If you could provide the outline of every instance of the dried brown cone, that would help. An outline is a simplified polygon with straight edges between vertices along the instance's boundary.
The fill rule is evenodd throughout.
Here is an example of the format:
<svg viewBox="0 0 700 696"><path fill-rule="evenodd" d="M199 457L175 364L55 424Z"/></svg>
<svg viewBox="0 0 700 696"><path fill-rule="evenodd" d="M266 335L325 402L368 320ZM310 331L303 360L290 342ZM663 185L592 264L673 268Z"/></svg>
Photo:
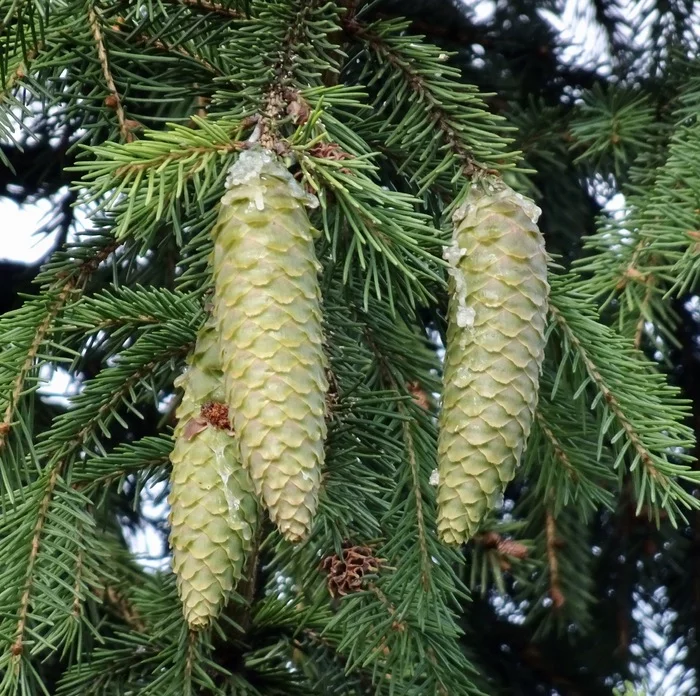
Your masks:
<svg viewBox="0 0 700 696"><path fill-rule="evenodd" d="M382 563L382 559L376 558L373 553L371 548L364 546L349 546L344 548L340 555L334 554L324 558L320 568L328 573L327 584L329 594L334 598L344 596L362 590L365 576L377 573Z"/></svg>

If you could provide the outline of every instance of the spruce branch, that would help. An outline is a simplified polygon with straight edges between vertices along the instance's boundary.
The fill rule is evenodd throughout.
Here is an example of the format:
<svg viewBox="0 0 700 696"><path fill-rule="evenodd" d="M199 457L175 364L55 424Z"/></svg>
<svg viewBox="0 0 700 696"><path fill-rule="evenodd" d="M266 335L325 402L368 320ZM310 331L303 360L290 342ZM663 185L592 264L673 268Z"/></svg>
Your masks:
<svg viewBox="0 0 700 696"><path fill-rule="evenodd" d="M85 407L69 411L70 416L59 419L61 424L38 446L37 451L51 456L51 462L45 475L46 481L37 513L24 579L24 586L18 610L18 620L11 652L13 656L13 668L16 674L19 667L19 659L23 652L29 609L36 580L34 570L40 551L46 519L52 504L57 483L72 462L75 455L85 444L97 428L104 428L109 416L116 417L115 409L144 377L152 372L166 356L185 354L190 347L178 345L175 349L169 348L164 354L144 363L123 380L118 376L119 387L113 387L116 367L108 371L108 378L96 379L75 401L85 403ZM105 397L96 410L92 403L92 393L101 390L105 393ZM91 415L86 423L79 416L81 411ZM51 455L53 447L57 442L59 448Z"/></svg>
<svg viewBox="0 0 700 696"><path fill-rule="evenodd" d="M104 693L306 696L317 693L470 696L483 692L557 688L568 693L599 693L635 659L635 596L663 583L675 615L669 638L686 637L693 613L675 597L668 574L681 573L697 545L691 530L671 528L686 508L697 508L688 407L640 349L658 349L674 368L669 378L689 384L694 343L682 341L682 362L670 335L697 307L681 304L699 280L697 89L695 65L666 64L668 36L677 37L685 55L696 55L686 10L675 8L649 20L663 46L657 75L622 72L617 56L599 76L604 93L580 92L593 70L563 65L554 29L536 7L501 4L489 21L451 7L315 0L153 0L111 5L96 0L0 0L4 56L0 56L0 150L18 167L0 183L18 201L69 183L65 165L78 161L73 191L102 237L57 252L36 280L42 294L0 319L0 694L54 692L61 696ZM174 407L173 382L201 322L211 286L211 236L229 164L258 137L287 163L293 176L320 200L312 215L322 283L324 352L329 356L328 434L319 509L309 540L292 548L265 527L250 559L250 584L240 584L232 609L198 637L187 631L172 575L141 568L124 528L168 524L141 507L141 492L165 496ZM444 317L444 222L462 187L487 172L521 185L539 199L547 245L573 256L596 211L598 195L624 189L626 216L610 215L601 223L580 272L554 279L549 340L535 419L518 477L474 544L448 550L436 541L434 476ZM71 380L68 404L38 389L48 367ZM593 0L611 38L638 27L617 19L609 0ZM518 125L534 177L526 185L506 125ZM347 579L341 567L349 546L369 549L362 573ZM461 571L465 556L487 601L469 602ZM335 558L334 588L318 570L320 558ZM130 242L89 267L116 237ZM684 577L680 595L687 600L697 578ZM468 38L468 44L448 53L443 42ZM684 106L669 118L680 82ZM625 649L613 656L617 631ZM396 11L421 17L405 20L390 16ZM425 29L440 46L415 35ZM134 133L132 117L148 126Z"/></svg>
<svg viewBox="0 0 700 696"><path fill-rule="evenodd" d="M242 147L240 139L243 125L240 121L216 120L192 116L196 129L173 123L168 131L145 131L143 139L124 144L106 142L91 149L96 158L77 163L73 170L84 172L83 179L87 188L84 198L86 204L99 200L99 208L114 219L114 235L118 238L134 235L143 240L152 241L165 220L176 222L175 235L178 242L182 244L181 230L184 225L178 205L183 200L193 226L207 219L206 212L215 217L226 168L226 164L232 154Z"/></svg>
<svg viewBox="0 0 700 696"><path fill-rule="evenodd" d="M575 375L581 368L585 377L575 396L580 396L590 383L596 390L593 406L603 409L599 428L598 457L606 433L616 422L617 430L609 439L616 452L615 469L619 466L629 449L632 460L629 470L633 475L638 499L638 511L644 506L657 517L663 508L673 519L680 507L696 508L699 502L682 487L676 477L690 481L698 480L698 474L683 463L690 460L689 450L693 444L693 433L684 423L688 412L687 405L678 398L675 390L667 385L664 377L656 372L634 348L631 342L599 323L587 297L574 288L570 279L554 277L550 308L552 321L562 340L564 359L559 368L560 376L566 364L570 365ZM671 457L679 462L672 464Z"/></svg>
<svg viewBox="0 0 700 696"><path fill-rule="evenodd" d="M514 599L525 602L526 621L534 626L533 639L537 639L555 633L566 633L573 622L583 634L592 627L591 610L596 601L591 575L593 556L588 538L590 531L587 523L575 505L561 506L556 512L553 505L556 491L529 487L519 498L513 516L519 520L518 536L533 540L527 542L527 562L515 567L514 573L519 586Z"/></svg>
<svg viewBox="0 0 700 696"><path fill-rule="evenodd" d="M403 402L399 402L398 409L404 419L402 429L403 439L411 473L411 491L415 500L416 528L420 553L420 577L424 591L430 590L432 575L430 553L428 543L428 532L426 524L422 487L424 484L416 455L416 451L412 429L416 424L416 420L407 407ZM366 325L365 330L366 340L373 351L380 371L389 389L398 394L405 393L413 396L413 390L406 385L401 389L395 373L391 368L390 358L383 353L370 327Z"/></svg>
<svg viewBox="0 0 700 696"><path fill-rule="evenodd" d="M661 475L654 464L651 453L644 446L639 435L628 418L600 371L562 315L555 306L550 306L550 312L557 324L561 327L571 344L579 353L589 376L601 392L605 401L617 418L620 424L629 438L633 448L648 471L652 479L659 479Z"/></svg>
<svg viewBox="0 0 700 696"><path fill-rule="evenodd" d="M49 308L36 330L26 353L26 357L19 370L10 391L0 428L0 452L6 446L20 399L25 390L25 384L28 376L35 366L35 360L47 334L62 307L74 288L74 284L71 279L64 287Z"/></svg>
<svg viewBox="0 0 700 696"><path fill-rule="evenodd" d="M190 51L183 45L170 44L162 38L154 36L130 27L125 22L119 22L113 26L113 30L128 33L130 39L137 44L149 48L154 48L160 51L171 54L180 56L190 60L194 61L214 76L221 76L222 72L219 68L202 56L194 52ZM204 117L201 113L199 117Z"/></svg>
<svg viewBox="0 0 700 696"><path fill-rule="evenodd" d="M24 652L25 633L30 604L34 578L34 568L39 554L42 536L49 508L51 504L54 492L61 470L61 466L54 466L49 472L34 527L26 569L24 575L24 582L13 643L11 647L12 661L12 669L16 677L18 673L21 658Z"/></svg>
<svg viewBox="0 0 700 696"><path fill-rule="evenodd" d="M554 516L549 509L545 514L546 547L550 586L549 593L553 603L554 608L558 610L562 608L566 601L560 585L559 564L557 556L559 546L562 542L558 539L556 531L556 524Z"/></svg>
<svg viewBox="0 0 700 696"><path fill-rule="evenodd" d="M598 414L590 410L587 404L574 398L580 385L560 376L558 383L555 373L562 359L553 353L546 361L540 381L540 393L535 420L524 457L524 477L534 485L541 499L549 496L548 505L555 517L568 506L575 505L585 520L594 515L602 508L614 508L614 493L618 486L617 475L614 469L614 456L605 448L599 450L598 444L592 434L598 433L602 426Z"/></svg>
<svg viewBox="0 0 700 696"><path fill-rule="evenodd" d="M175 320L191 322L193 326L200 325L203 314L202 306L193 295L161 288L145 287L135 283L132 287L122 287L103 291L88 297L83 297L69 306L61 317L60 326L62 330L74 332L94 333L125 328L131 331L135 329L152 327Z"/></svg>
<svg viewBox="0 0 700 696"><path fill-rule="evenodd" d="M132 443L120 445L110 452L102 455L89 451L85 460L75 467L72 476L73 485L80 490L90 491L125 480L129 476L134 475L152 481L164 478L173 444L171 434L166 434L159 436L149 436Z"/></svg>
<svg viewBox="0 0 700 696"><path fill-rule="evenodd" d="M358 77L359 82L369 78L376 112L383 119L379 134L387 133L384 142L389 152L397 145L404 156L400 171L413 167L411 178L424 190L445 173L452 182L461 175L470 177L477 172L495 173L513 166L519 154L504 152L511 142L501 134L508 129L500 124L501 117L489 113L476 89L460 81L460 72L447 63L451 55L424 41L422 36L405 35L410 22L403 20L382 20L365 25L350 14L344 21L345 31L362 45L367 59L363 70Z"/></svg>
<svg viewBox="0 0 700 696"><path fill-rule="evenodd" d="M200 10L217 14L233 19L241 18L244 15L238 10L221 3L213 2L210 0L173 0L173 1L196 10Z"/></svg>
<svg viewBox="0 0 700 696"><path fill-rule="evenodd" d="M454 124L450 118L443 110L440 103L424 77L414 70L410 62L393 47L382 39L380 35L361 25L353 19L346 25L348 30L366 42L372 50L381 58L385 60L401 73L406 83L413 92L418 100L424 103L434 124L439 130L461 165L465 176L470 177L478 170L483 168L474 160L472 152L467 148L455 129Z"/></svg>
<svg viewBox="0 0 700 696"><path fill-rule="evenodd" d="M282 115L298 97L297 91L292 88L292 80L295 70L295 64L298 60L297 47L306 40L307 23L313 15L314 11L323 6L322 0L310 0L300 3L295 16L291 17L291 21L285 34L276 59L271 68L271 77L264 94L260 112L260 144L267 149L274 150L277 139L276 132L277 127L276 123Z"/></svg>
<svg viewBox="0 0 700 696"><path fill-rule="evenodd" d="M62 270L53 281L45 296L30 302L18 312L25 314L29 312L41 318L36 324L28 323L30 341L26 347L23 361L18 367L12 382L7 391L7 400L0 426L0 453L6 447L21 397L25 393L27 379L34 370L37 356L56 320L68 301L80 294L99 265L117 249L118 243L107 243L92 256L85 258L68 271ZM11 315L3 320L0 325L7 325L15 318Z"/></svg>
<svg viewBox="0 0 700 696"><path fill-rule="evenodd" d="M413 482L412 489L415 499L416 523L421 562L421 580L424 590L429 591L431 580L431 563L427 540L428 536L424 512L424 505L421 487L420 473L417 461L413 437L411 430L412 425L410 420L405 420L403 426L403 431ZM405 412L405 408L399 407L401 412Z"/></svg>
<svg viewBox="0 0 700 696"><path fill-rule="evenodd" d="M622 187L626 195L625 215L619 219L600 218L597 233L585 241L585 247L593 253L577 262L577 267L584 276L580 285L609 308L616 299L614 309L622 329L641 343L644 322L648 321L672 343L676 320L667 306L667 300L682 294L692 287L698 277L695 233L698 216L694 180L700 172L697 155L700 150L700 129L695 121L688 118L689 112L694 113L697 86L692 80L682 90L672 116L674 124L663 123L662 137L634 140L647 140L660 150L655 159L641 153L630 170L629 185Z"/></svg>
<svg viewBox="0 0 700 696"><path fill-rule="evenodd" d="M111 71L107 50L105 45L101 19L98 14L94 4L88 8L88 18L98 57L102 70L103 75L109 94L105 102L116 114L121 135L123 141L128 143L134 141L133 122L128 120Z"/></svg>
<svg viewBox="0 0 700 696"><path fill-rule="evenodd" d="M108 424L114 419L118 419L117 408L123 402L131 411L135 408L126 398L136 401L133 395L134 388L159 367L167 366L173 359L184 357L193 345L193 328L174 321L170 326L160 327L145 334L132 347L122 351L121 362L114 367L106 369L94 379L87 383L83 391L73 399L72 408L57 418L54 428L38 445L38 452L49 454L56 450L64 457L73 455L93 437L96 446L100 447L99 441L94 436L98 430L106 431Z"/></svg>
<svg viewBox="0 0 700 696"><path fill-rule="evenodd" d="M147 131L144 135L144 139L128 148L115 143L107 143L92 149L102 161L80 163L74 169L91 173L84 178L88 181L107 175L117 180L130 179L134 176L152 169L162 176L162 171L173 165L180 167L185 163L192 165L184 175L188 178L193 176L207 165L210 157L215 155L222 156L239 150L243 144L234 138L240 126L237 122L220 121L215 124L210 123L205 127L205 120L195 116L194 121L204 132L174 124L171 132Z"/></svg>
<svg viewBox="0 0 700 696"><path fill-rule="evenodd" d="M575 468L572 464L566 452L564 447L542 415L541 409L538 409L535 415L538 425L549 441L559 463L563 466L566 471L568 476L574 481L578 481L578 474Z"/></svg>

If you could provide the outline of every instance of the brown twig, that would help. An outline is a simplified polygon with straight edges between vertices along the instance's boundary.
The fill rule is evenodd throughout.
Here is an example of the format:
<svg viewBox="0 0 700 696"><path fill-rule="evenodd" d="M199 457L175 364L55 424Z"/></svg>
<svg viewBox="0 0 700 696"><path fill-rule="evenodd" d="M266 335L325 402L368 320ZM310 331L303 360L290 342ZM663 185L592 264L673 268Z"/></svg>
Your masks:
<svg viewBox="0 0 700 696"><path fill-rule="evenodd" d="M546 551L549 570L550 588L550 596L554 606L557 610L562 608L565 603L565 597L561 590L559 567L557 553L557 549L561 542L559 540L556 533L556 525L554 517L551 512L547 509L545 522L546 544Z"/></svg>
<svg viewBox="0 0 700 696"><path fill-rule="evenodd" d="M80 588L84 566L84 549L80 548L77 555L75 574L75 581L73 585L73 590L74 596L71 614L76 621L80 618L82 605L80 594ZM77 532L79 536L81 532L79 528Z"/></svg>
<svg viewBox="0 0 700 696"><path fill-rule="evenodd" d="M634 341L634 345L638 350L641 349L641 344L644 331L644 326L646 322L646 318L644 313L650 303L655 279L652 277L647 284L644 298L640 306L640 315L635 330Z"/></svg>
<svg viewBox="0 0 700 696"><path fill-rule="evenodd" d="M259 123L261 131L260 144L267 149L274 150L277 141L275 123L286 111L302 120L307 116L308 106L302 103L298 92L290 87L290 79L292 75L294 56L293 47L302 40L306 24L306 15L312 11L318 0L310 0L303 4L294 22L292 22L283 40L283 45L273 66L273 78L265 93Z"/></svg>
<svg viewBox="0 0 700 696"><path fill-rule="evenodd" d="M648 243L644 237L638 240L634 249L629 263L624 269L616 286L616 290L622 290L627 284L630 281L643 283L647 281L647 275L638 270L637 266L639 259Z"/></svg>
<svg viewBox="0 0 700 696"><path fill-rule="evenodd" d="M538 410L536 413L536 419L545 436L549 441L554 451L555 456L567 471L570 478L574 481L578 481L578 474L575 468L572 464L561 443L549 426Z"/></svg>
<svg viewBox="0 0 700 696"><path fill-rule="evenodd" d="M93 38L95 42L98 56L102 69L103 74L109 93L105 103L114 109L117 117L119 128L122 138L126 142L130 142L134 140L134 135L127 119L121 99L112 75L99 16L92 6L88 11L88 16Z"/></svg>
<svg viewBox="0 0 700 696"><path fill-rule="evenodd" d="M423 508L424 504L421 487L419 466L416 459L413 438L411 431L412 421L404 421L403 429L404 439L408 456L412 479L412 488L415 499L416 509L416 522L421 561L421 583L425 591L429 591L431 578L430 571L431 564L427 541L427 532ZM404 408L400 404L399 409L404 412Z"/></svg>
<svg viewBox="0 0 700 696"><path fill-rule="evenodd" d="M24 650L24 637L29 610L34 568L38 557L41 537L53 494L60 472L60 468L57 464L53 469L49 476L44 494L42 498L32 536L30 553L27 562L25 580L18 615L18 619L15 631L15 639L11 649L14 673L19 671L20 659Z"/></svg>
<svg viewBox="0 0 700 696"><path fill-rule="evenodd" d="M105 588L97 591L96 594L103 602L113 608L116 614L129 626L140 633L146 633L147 627L136 608L132 604L120 591L111 586L106 586Z"/></svg>

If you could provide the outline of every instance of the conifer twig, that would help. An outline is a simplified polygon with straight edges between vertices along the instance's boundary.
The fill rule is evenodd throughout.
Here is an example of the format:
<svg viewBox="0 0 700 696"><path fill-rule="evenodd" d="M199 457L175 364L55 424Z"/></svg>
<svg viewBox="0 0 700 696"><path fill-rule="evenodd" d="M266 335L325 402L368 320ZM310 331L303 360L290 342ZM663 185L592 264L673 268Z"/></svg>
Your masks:
<svg viewBox="0 0 700 696"><path fill-rule="evenodd" d="M111 586L107 586L103 589L97 591L97 595L101 598L103 602L109 604L115 611L118 616L130 627L140 633L145 633L147 629L146 625L138 611L126 597L115 588Z"/></svg>
<svg viewBox="0 0 700 696"><path fill-rule="evenodd" d="M190 693L190 688L189 688L192 677L193 667L195 660L196 644L198 636L196 631L192 629L188 629L187 636L187 647L186 658L184 667L185 683L183 686L183 693Z"/></svg>
<svg viewBox="0 0 700 696"><path fill-rule="evenodd" d="M646 322L645 311L650 304L652 292L654 284L654 278L651 278L646 287L645 295L639 308L640 310L640 315L635 328L634 343L635 348L639 350L641 349L641 344L644 331L644 327Z"/></svg>
<svg viewBox="0 0 700 696"><path fill-rule="evenodd" d="M7 94L12 91L17 81L22 79L25 77L29 63L36 57L43 46L43 42L39 41L35 46L26 51L24 58L10 74L6 75L2 89L2 95Z"/></svg>
<svg viewBox="0 0 700 696"><path fill-rule="evenodd" d="M22 654L31 598L31 593L34 582L34 569L41 545L41 540L45 523L53 498L57 482L76 451L80 448L106 412L122 401L124 395L129 393L135 383L137 383L153 370L160 360L154 359L137 370L114 392L109 400L101 405L93 418L80 429L73 439L66 444L52 467L40 505L32 537L30 554L27 562L24 587L19 607L17 627L15 633L15 641L11 649L12 655L16 658ZM179 353L187 353L190 347L188 343L184 348L180 346Z"/></svg>
<svg viewBox="0 0 700 696"><path fill-rule="evenodd" d="M24 584L15 632L15 640L11 648L11 653L13 657L13 668L17 671L24 648L24 637L29 610L34 576L34 569L39 553L41 536L60 471L60 467L56 464L49 475L45 491L40 504L39 510L33 532L29 557L28 557Z"/></svg>
<svg viewBox="0 0 700 696"><path fill-rule="evenodd" d="M556 609L561 609L565 603L565 598L561 590L560 582L559 565L557 555L557 546L561 543L557 537L555 520L551 511L547 510L545 520L546 548L550 582L550 596Z"/></svg>
<svg viewBox="0 0 700 696"><path fill-rule="evenodd" d="M405 421L403 427L404 439L408 455L413 483L412 487L416 501L416 523L418 530L418 539L421 557L421 581L424 589L427 591L430 585L430 557L427 545L427 533L423 509L424 502L421 489L419 468L416 458L413 437L410 430L412 421ZM402 411L406 410L401 408Z"/></svg>
<svg viewBox="0 0 700 696"><path fill-rule="evenodd" d="M561 443L541 414L538 409L536 412L536 419L540 427L553 448L556 457L566 470L572 480L578 480L578 475L575 468L572 464Z"/></svg>
<svg viewBox="0 0 700 696"><path fill-rule="evenodd" d="M183 45L173 45L166 42L160 38L155 38L142 32L137 34L133 37L136 43L143 45L148 48L155 48L164 52L176 54L194 61L207 70L218 75L222 74L218 68L208 61L199 55L189 52ZM114 27L119 29L119 31L123 30L130 31L126 24L119 23Z"/></svg>
<svg viewBox="0 0 700 696"><path fill-rule="evenodd" d="M424 589L428 590L430 583L430 569L431 565L427 539L427 532L423 510L423 497L420 485L420 475L412 436L410 432L410 423L414 421L405 421L403 433L411 469L412 489L416 503L416 523L419 543L421 563L421 579ZM392 390L400 394L398 384L391 371L387 357L382 353L373 338L369 327L365 327L365 337L375 356L379 365L380 372ZM399 405L399 409L403 414L406 410ZM409 394L413 393L408 388Z"/></svg>
<svg viewBox="0 0 700 696"><path fill-rule="evenodd" d="M110 107L114 109L117 117L119 128L122 138L126 142L130 142L134 140L134 135L128 124L124 108L118 91L112 75L99 17L93 6L91 6L88 11L89 21L93 38L95 42L99 61L101 66L106 85L110 94L106 101Z"/></svg>
<svg viewBox="0 0 700 696"><path fill-rule="evenodd" d="M558 309L551 304L549 310L571 343L575 347L579 354L588 374L602 394L608 406L614 414L630 440L633 447L652 479L656 480L667 478L660 474L653 462L649 453L641 441L637 433L624 412L615 396L606 383L604 379L566 320Z"/></svg>
<svg viewBox="0 0 700 696"><path fill-rule="evenodd" d="M356 19L351 17L345 23L346 29L351 35L355 35L364 40L375 53L383 58L402 74L409 89L414 92L417 98L426 104L426 108L432 115L432 120L436 128L442 133L445 140L455 155L462 163L464 174L471 177L475 172L484 168L475 161L470 151L460 142L448 116L442 108L438 100L426 84L424 77L412 69L411 64L396 54L382 38Z"/></svg>
<svg viewBox="0 0 700 696"><path fill-rule="evenodd" d="M290 26L283 40L283 46L273 66L273 78L266 91L263 101L260 124L261 128L260 142L263 147L273 149L276 138L274 132L274 122L281 116L283 112L297 97L297 93L286 83L292 70L295 54L293 49L303 38L306 22L306 16L311 13L317 4L319 0L309 0L303 3L295 21Z"/></svg>
<svg viewBox="0 0 700 696"><path fill-rule="evenodd" d="M37 328L24 361L14 380L13 387L0 426L0 452L6 446L17 406L24 390L27 377L33 366L39 349L58 314L75 287L75 279L71 279L66 283L56 299L51 305L44 318Z"/></svg>
<svg viewBox="0 0 700 696"><path fill-rule="evenodd" d="M119 245L114 243L108 245L93 258L86 261L77 274L68 278L60 289L57 298L50 306L44 318L37 328L31 343L27 351L27 356L17 374L0 426L0 453L6 445L16 410L22 394L24 392L26 380L33 367L38 352L47 334L50 330L56 318L70 296L86 282L102 261L107 258Z"/></svg>
<svg viewBox="0 0 700 696"><path fill-rule="evenodd" d="M194 159L194 163L187 175L193 174L201 168L201 162L196 160L210 154L225 154L239 150L242 146L242 142L231 141L221 144L213 144L209 146L181 147L145 161L138 161L122 165L113 172L115 177L122 178L131 173L152 169L158 169L161 165L183 159L187 160Z"/></svg>
<svg viewBox="0 0 700 696"><path fill-rule="evenodd" d="M75 620L79 619L81 611L80 585L82 578L84 563L84 549L82 548L78 551L75 570L75 580L73 584L73 588L74 596L72 608L72 615ZM78 536L81 536L81 530L77 529Z"/></svg>

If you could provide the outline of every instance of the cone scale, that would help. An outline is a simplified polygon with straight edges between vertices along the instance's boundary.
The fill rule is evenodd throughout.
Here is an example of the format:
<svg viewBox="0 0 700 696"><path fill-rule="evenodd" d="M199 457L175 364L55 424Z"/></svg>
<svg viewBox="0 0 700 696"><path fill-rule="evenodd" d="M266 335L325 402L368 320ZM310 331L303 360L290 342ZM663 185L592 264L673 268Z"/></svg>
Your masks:
<svg viewBox="0 0 700 696"><path fill-rule="evenodd" d="M325 415L326 382L318 275L320 267L315 256L314 241L317 233L310 224L305 205L316 201L303 191L272 153L256 146L243 152L230 171L218 221L214 231L214 313L220 338L227 401L240 448L241 460L251 475L257 495L285 539L298 542L308 534L317 507L326 432Z"/></svg>
<svg viewBox="0 0 700 696"><path fill-rule="evenodd" d="M450 294L443 394L438 445L438 531L443 542L455 544L470 540L487 512L500 504L506 484L513 478L530 431L537 400L540 370L544 355L548 287L547 278L547 259L542 236L536 224L540 209L501 182L479 182L470 189L465 203L454 214L453 240L444 255L449 264Z"/></svg>
<svg viewBox="0 0 700 696"><path fill-rule="evenodd" d="M246 554L251 548L257 514L257 507L249 475L239 462L235 440L228 426L227 408L221 403L224 395L217 336L209 324L200 333L187 371L175 383L184 388L183 399L177 411L178 422L175 428L175 444L170 458L172 463L170 505L172 563L185 617L191 628L203 629L219 612L236 583L243 575Z"/></svg>

